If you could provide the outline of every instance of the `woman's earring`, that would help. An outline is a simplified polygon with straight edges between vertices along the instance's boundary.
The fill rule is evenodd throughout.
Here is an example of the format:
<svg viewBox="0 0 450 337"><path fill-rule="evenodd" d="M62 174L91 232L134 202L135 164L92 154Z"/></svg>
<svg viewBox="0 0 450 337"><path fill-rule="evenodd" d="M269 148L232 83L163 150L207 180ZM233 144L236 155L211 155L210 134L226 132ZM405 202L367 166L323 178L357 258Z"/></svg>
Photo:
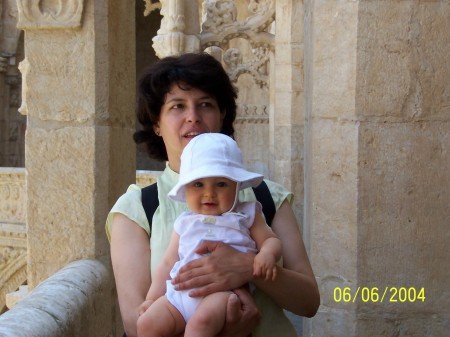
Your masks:
<svg viewBox="0 0 450 337"><path fill-rule="evenodd" d="M157 136L160 136L160 132L155 130L156 131L154 131Z"/></svg>

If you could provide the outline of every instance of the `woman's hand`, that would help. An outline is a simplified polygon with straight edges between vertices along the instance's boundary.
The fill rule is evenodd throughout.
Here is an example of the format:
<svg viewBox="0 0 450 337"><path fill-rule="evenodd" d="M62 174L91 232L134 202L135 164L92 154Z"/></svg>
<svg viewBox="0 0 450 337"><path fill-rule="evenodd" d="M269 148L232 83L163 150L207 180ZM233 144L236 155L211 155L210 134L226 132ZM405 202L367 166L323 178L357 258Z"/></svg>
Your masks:
<svg viewBox="0 0 450 337"><path fill-rule="evenodd" d="M260 314L252 297L247 290L241 288L233 290L234 294L230 295L227 305L226 321L225 322L224 327L218 337L244 337L250 335L260 320Z"/></svg>
<svg viewBox="0 0 450 337"><path fill-rule="evenodd" d="M192 261L181 268L179 272L172 282L177 290L183 290L192 289L188 295L195 297L205 296L218 291L224 291L236 289L247 283L252 279L254 254L240 252L229 246L221 242L213 241L204 241L197 247L196 252L201 255L211 254L196 260Z"/></svg>

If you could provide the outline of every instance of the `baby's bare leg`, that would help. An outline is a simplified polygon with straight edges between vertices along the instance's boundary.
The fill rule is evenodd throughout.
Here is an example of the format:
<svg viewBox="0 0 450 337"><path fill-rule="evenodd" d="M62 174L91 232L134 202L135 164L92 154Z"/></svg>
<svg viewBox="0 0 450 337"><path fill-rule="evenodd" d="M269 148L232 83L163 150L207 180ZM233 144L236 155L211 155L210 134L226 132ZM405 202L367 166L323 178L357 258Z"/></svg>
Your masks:
<svg viewBox="0 0 450 337"><path fill-rule="evenodd" d="M182 332L185 326L185 322L183 316L167 299L165 295L154 302L139 318L137 322L138 337L170 337Z"/></svg>
<svg viewBox="0 0 450 337"><path fill-rule="evenodd" d="M211 337L217 335L222 330L226 317L226 311L228 299L231 293L232 292L218 292L207 296L201 301L195 312L187 323L184 337Z"/></svg>

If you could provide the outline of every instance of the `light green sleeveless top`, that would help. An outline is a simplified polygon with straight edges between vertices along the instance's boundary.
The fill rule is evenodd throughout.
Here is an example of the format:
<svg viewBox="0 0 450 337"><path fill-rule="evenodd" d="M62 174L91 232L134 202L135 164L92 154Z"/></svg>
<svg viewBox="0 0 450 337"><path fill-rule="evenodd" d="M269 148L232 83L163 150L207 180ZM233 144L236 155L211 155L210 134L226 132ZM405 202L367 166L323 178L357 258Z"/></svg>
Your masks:
<svg viewBox="0 0 450 337"><path fill-rule="evenodd" d="M123 214L143 228L150 235L151 257L151 270L152 276L155 271L156 267L160 262L170 240L174 222L177 217L183 212L187 210L186 204L173 201L166 196L178 180L178 173L174 172L167 166L165 170L161 176L157 178L158 189L159 205L154 214L152 221L152 227L151 232L141 201L141 188L136 185L130 185L126 193L120 197L108 215L106 223L106 231L109 240L111 230L112 218L115 213L119 213ZM290 321L284 314L283 310L279 307L267 296L262 292L256 289L254 297L261 314L261 319L260 323L253 333L253 336L260 337L296 337L297 335ZM277 210L286 198L291 204L294 196L278 184L266 180ZM249 188L240 192L239 199L242 202L256 200L252 189Z"/></svg>

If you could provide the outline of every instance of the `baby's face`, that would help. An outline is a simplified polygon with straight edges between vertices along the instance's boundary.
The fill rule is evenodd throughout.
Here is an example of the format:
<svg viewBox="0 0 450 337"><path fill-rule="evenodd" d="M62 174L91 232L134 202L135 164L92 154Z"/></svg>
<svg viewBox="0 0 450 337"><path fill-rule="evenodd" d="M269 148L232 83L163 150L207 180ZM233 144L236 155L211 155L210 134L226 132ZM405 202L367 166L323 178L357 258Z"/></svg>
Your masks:
<svg viewBox="0 0 450 337"><path fill-rule="evenodd" d="M237 183L229 179L222 177L210 177L206 178L202 178L194 181L186 185L186 201L189 209L196 213L208 215L219 215L231 210L232 205L233 206L236 194Z"/></svg>

